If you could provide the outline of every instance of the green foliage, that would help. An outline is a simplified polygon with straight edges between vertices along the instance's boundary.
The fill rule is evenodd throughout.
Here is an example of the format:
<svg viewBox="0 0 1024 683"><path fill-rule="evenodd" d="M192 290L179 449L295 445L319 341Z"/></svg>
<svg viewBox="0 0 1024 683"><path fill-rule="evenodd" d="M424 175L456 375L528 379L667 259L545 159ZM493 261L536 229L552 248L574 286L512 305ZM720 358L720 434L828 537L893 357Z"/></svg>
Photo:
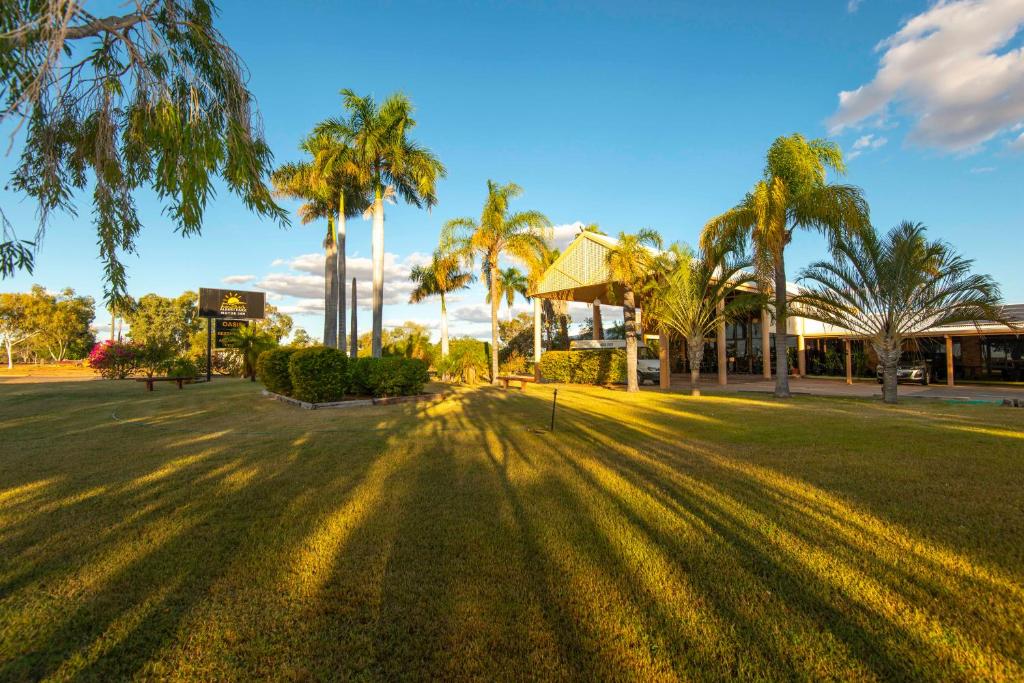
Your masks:
<svg viewBox="0 0 1024 683"><path fill-rule="evenodd" d="M426 361L420 359L396 357L379 358L365 357L353 360L351 370L352 392L359 395L386 396L418 395L429 380L429 367Z"/></svg>
<svg viewBox="0 0 1024 683"><path fill-rule="evenodd" d="M276 339L253 324L246 326L240 327L230 334L226 340L231 346L228 352L236 355L242 360L243 368L243 377L249 377L255 382L257 359L261 353L278 345Z"/></svg>
<svg viewBox="0 0 1024 683"><path fill-rule="evenodd" d="M175 357L175 349L168 340L156 338L148 340L144 343L138 344L137 361L138 367L149 377L165 374L168 370L170 361Z"/></svg>
<svg viewBox="0 0 1024 683"><path fill-rule="evenodd" d="M259 355L256 365L256 372L259 379L268 391L287 396L292 396L292 386L290 372L290 362L291 356L303 347L288 346L271 349L263 352Z"/></svg>
<svg viewBox="0 0 1024 683"><path fill-rule="evenodd" d="M482 378L486 377L489 369L489 344L470 338L460 338L451 341L449 355L445 358L437 362L437 370L445 380L453 380L472 385Z"/></svg>
<svg viewBox="0 0 1024 683"><path fill-rule="evenodd" d="M72 288L66 288L53 295L41 286L35 285L31 289L32 304L30 308L31 323L35 331L31 346L37 357L48 357L57 363L68 358L78 359L85 356L96 342L90 326L95 316L94 300L88 296L77 296Z"/></svg>
<svg viewBox="0 0 1024 683"><path fill-rule="evenodd" d="M143 224L136 210L135 193L147 189L159 198L176 231L187 236L200 232L205 209L219 179L253 211L285 222L284 211L275 205L264 181L273 157L262 135L262 128L240 59L214 24L217 9L209 0L168 0L157 3L135 3L121 16L99 17L103 7L87 11L77 2L7 2L0 4L0 96L3 100L0 121L12 127L24 124L24 144L9 186L37 202L41 233L55 210L75 215L75 195L90 190L108 303L120 301L126 292L126 277L120 254L133 252ZM17 247L24 244L5 225L0 252L0 268L31 267Z"/></svg>
<svg viewBox="0 0 1024 683"><path fill-rule="evenodd" d="M500 374L525 374L527 371L527 359L516 350L512 350L509 354L504 354L499 367Z"/></svg>
<svg viewBox="0 0 1024 683"><path fill-rule="evenodd" d="M537 267L550 253L547 242L551 235L551 222L544 214L533 210L509 213L509 202L522 194L522 188L514 183L501 184L487 180L487 195L479 221L469 217L458 218L447 221L442 228L441 248L448 253L459 254L469 265L479 258L483 280L490 293L493 312L500 303L499 262L503 256L531 265L531 275L536 276ZM498 372L498 321L492 314L492 343L494 348L490 349L491 375Z"/></svg>
<svg viewBox="0 0 1024 683"><path fill-rule="evenodd" d="M603 384L621 384L626 382L626 353L624 349L597 349L580 351L548 351L543 354L539 365L542 376L545 380L564 383L605 385Z"/></svg>
<svg viewBox="0 0 1024 683"><path fill-rule="evenodd" d="M136 301L128 301L121 307L125 320L130 325L130 335L133 340L144 344L160 341L170 345L176 353L182 353L187 350L190 337L199 330L203 322L198 317L198 295L190 290L175 298L165 297L152 293L144 295Z"/></svg>
<svg viewBox="0 0 1024 683"><path fill-rule="evenodd" d="M199 370L197 364L189 358L184 356L180 356L171 360L167 365L166 373L169 378L181 378L190 379L199 376Z"/></svg>
<svg viewBox="0 0 1024 683"><path fill-rule="evenodd" d="M289 376L292 388L292 396L299 400L312 403L329 402L341 400L350 387L348 361L347 355L340 350L328 347L311 347L295 351L289 358Z"/></svg>

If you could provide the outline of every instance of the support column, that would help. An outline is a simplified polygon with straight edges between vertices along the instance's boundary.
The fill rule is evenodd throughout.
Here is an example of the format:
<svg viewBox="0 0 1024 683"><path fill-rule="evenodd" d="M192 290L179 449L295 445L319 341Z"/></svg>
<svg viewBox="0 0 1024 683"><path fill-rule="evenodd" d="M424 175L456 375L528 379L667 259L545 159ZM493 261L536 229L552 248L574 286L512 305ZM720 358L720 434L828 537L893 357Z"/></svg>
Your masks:
<svg viewBox="0 0 1024 683"><path fill-rule="evenodd" d="M852 374L852 358L851 341L848 339L844 339L845 360L846 380L846 384L852 385L853 381Z"/></svg>
<svg viewBox="0 0 1024 683"><path fill-rule="evenodd" d="M772 378L771 365L771 358L770 317L767 309L762 309L762 319L761 323L762 337L763 375L764 379L770 380Z"/></svg>
<svg viewBox="0 0 1024 683"><path fill-rule="evenodd" d="M662 332L659 336L659 384L661 389L669 389L671 381L670 352L670 336Z"/></svg>
<svg viewBox="0 0 1024 683"><path fill-rule="evenodd" d="M800 377L806 376L806 358L805 339L802 333L797 338L798 346L798 372Z"/></svg>
<svg viewBox="0 0 1024 683"><path fill-rule="evenodd" d="M717 366L718 366L717 375L717 380L719 385L723 386L727 385L727 371L726 334L724 321L720 320L716 328ZM724 302L719 301L717 307L720 315L724 308Z"/></svg>
<svg viewBox="0 0 1024 683"><path fill-rule="evenodd" d="M947 385L951 387L955 385L954 378L953 340L951 335L945 335L946 363L947 381Z"/></svg>
<svg viewBox="0 0 1024 683"><path fill-rule="evenodd" d="M539 363L541 358L542 350L541 336L542 326L542 308L541 299L535 296L533 299L534 309L534 341L534 362Z"/></svg>

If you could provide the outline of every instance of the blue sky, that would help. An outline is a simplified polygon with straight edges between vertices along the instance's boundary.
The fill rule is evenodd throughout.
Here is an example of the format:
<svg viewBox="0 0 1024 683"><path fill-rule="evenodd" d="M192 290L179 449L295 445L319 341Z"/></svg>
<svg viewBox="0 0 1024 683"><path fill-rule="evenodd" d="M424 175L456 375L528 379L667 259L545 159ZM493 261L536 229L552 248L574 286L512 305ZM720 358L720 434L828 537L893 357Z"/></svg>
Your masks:
<svg viewBox="0 0 1024 683"><path fill-rule="evenodd" d="M406 93L417 107L416 139L436 152L449 170L432 213L400 205L387 206L386 249L391 254L385 322L435 321L438 304L407 305L406 269L434 248L441 224L450 217L478 214L488 179L517 182L526 190L517 207L543 210L556 225L596 221L608 233L650 226L671 240L694 242L704 221L738 201L761 173L764 152L775 136L794 132L835 138L850 157L847 181L863 187L879 229L908 218L929 225L931 236L951 241L1001 283L1007 300L1024 301L1021 269L1024 171L1024 57L1021 52L1022 1L931 2L896 0L749 3L542 2L242 2L222 1L220 26L247 65L276 162L299 159L296 144L318 120L341 113L339 89L346 87L381 98L398 89ZM207 213L202 238L176 236L151 197L139 198L145 225L138 256L128 256L131 294L175 294L202 286L225 286L224 277L240 288L262 288L316 337L322 335L316 268L324 226L298 224L284 231L247 213L236 199L222 191ZM100 298L102 289L88 202L83 198L79 218L56 216L48 230L35 273L0 283L4 290L25 289L34 281L53 289L68 286ZM474 288L454 302L453 333L484 334L483 292ZM799 235L787 255L790 278L824 251L820 236ZM360 273L369 258L369 221L349 221L349 258ZM22 235L33 230L34 206L4 192L3 207ZM369 310L360 310L360 331L369 330ZM10 155L0 161L6 176L15 161Z"/></svg>

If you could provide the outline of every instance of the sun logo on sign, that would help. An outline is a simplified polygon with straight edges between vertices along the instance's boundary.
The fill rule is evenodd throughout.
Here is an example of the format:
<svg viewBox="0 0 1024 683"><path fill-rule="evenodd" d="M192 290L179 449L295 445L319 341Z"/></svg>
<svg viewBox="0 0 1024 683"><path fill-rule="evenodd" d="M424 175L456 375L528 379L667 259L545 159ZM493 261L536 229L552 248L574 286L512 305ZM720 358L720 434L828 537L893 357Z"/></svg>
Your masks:
<svg viewBox="0 0 1024 683"><path fill-rule="evenodd" d="M223 297L220 306L221 314L245 314L247 310L247 305L245 299L237 292L227 292Z"/></svg>

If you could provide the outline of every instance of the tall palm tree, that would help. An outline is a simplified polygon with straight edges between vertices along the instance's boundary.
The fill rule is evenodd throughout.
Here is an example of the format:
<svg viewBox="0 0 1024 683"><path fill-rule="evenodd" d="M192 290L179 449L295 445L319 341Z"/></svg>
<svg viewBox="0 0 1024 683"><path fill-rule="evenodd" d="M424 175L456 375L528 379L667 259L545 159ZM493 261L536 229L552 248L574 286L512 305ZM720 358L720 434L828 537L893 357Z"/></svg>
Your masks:
<svg viewBox="0 0 1024 683"><path fill-rule="evenodd" d="M701 395L698 387L706 337L713 335L720 325L733 321L742 313L757 307L762 303L760 295L738 293L739 288L755 283L752 261L736 258L725 243L718 243L696 253L685 246L674 244L667 250L667 262L661 275L651 287L646 298L652 317L658 321L660 327L675 333L686 341L690 370L691 393L695 396Z"/></svg>
<svg viewBox="0 0 1024 683"><path fill-rule="evenodd" d="M458 255L447 254L439 250L434 254L430 263L424 266L414 266L409 277L416 285L410 296L410 303L418 303L431 296L439 295L441 306L441 358L447 357L449 352L449 340L446 298L450 292L468 288L474 277L471 272L462 271Z"/></svg>
<svg viewBox="0 0 1024 683"><path fill-rule="evenodd" d="M702 232L701 246L708 249L717 242L738 246L752 242L755 268L762 291L773 292L776 326L775 347L777 366L775 396L789 397L787 358L787 299L784 251L797 229L815 230L824 234L832 244L845 234L870 229L869 209L860 189L854 186L828 183L826 177L828 169L840 175L846 172L840 148L833 142L822 139L808 140L799 134L777 138L768 150L764 176L738 205L707 222Z"/></svg>
<svg viewBox="0 0 1024 683"><path fill-rule="evenodd" d="M634 392L639 390L637 379L637 336L638 332L636 322L636 294L646 288L655 268L657 256L656 250L661 248L662 242L660 235L653 230L645 229L633 234L619 233L617 245L608 251L606 258L611 281L621 284L627 356L627 391ZM616 293L609 288L609 296L615 299Z"/></svg>
<svg viewBox="0 0 1024 683"><path fill-rule="evenodd" d="M487 195L479 221L467 217L448 220L442 229L442 248L461 255L470 265L479 256L483 277L488 284L491 295L491 383L498 383L498 311L500 307L499 272L499 260L504 255L528 264L547 248L546 242L551 232L551 222L539 211L523 211L509 214L509 202L522 194L522 189L514 183L500 184L487 180Z"/></svg>
<svg viewBox="0 0 1024 683"><path fill-rule="evenodd" d="M512 317L512 307L517 293L526 298L529 290L529 282L527 276L514 266L499 270L497 281L498 291L498 299L504 298L508 307L508 320L511 321ZM491 298L490 285L490 279L487 277L488 287L488 302Z"/></svg>
<svg viewBox="0 0 1024 683"><path fill-rule="evenodd" d="M349 89L341 90L344 105L349 114L348 118L335 118L320 124L318 130L349 142L351 167L358 175L360 186L368 188L372 199L368 212L372 219L372 239L371 243L373 272L371 349L374 357L381 357L383 322L384 204L386 197L397 196L419 208L430 208L436 204L436 182L447 174L445 168L433 153L407 137L416 124L411 103L402 93L393 93L378 105L371 96L359 96Z"/></svg>
<svg viewBox="0 0 1024 683"><path fill-rule="evenodd" d="M323 185L316 176L311 162L294 162L284 164L274 171L271 178L275 196L304 200L298 211L302 223L306 224L327 218L327 230L322 243L324 250L324 301L325 307L323 340L325 345L331 347L337 346L338 318L338 261L333 208ZM300 146L308 152L307 140Z"/></svg>
<svg viewBox="0 0 1024 683"><path fill-rule="evenodd" d="M836 243L834 260L815 262L802 271L800 280L811 284L793 300L804 316L843 328L868 339L877 353L883 368L883 399L893 405L897 400L897 371L903 340L943 325L980 320L1008 323L1000 309L1000 290L990 276L971 273L972 261L961 256L949 245L940 241L927 241L923 224L903 222L881 237L872 229L844 237Z"/></svg>
<svg viewBox="0 0 1024 683"><path fill-rule="evenodd" d="M359 185L359 177L351 163L347 161L348 149L344 140L327 133L315 132L300 143L300 149L311 156L309 161L284 164L273 173L272 180L276 196L304 200L299 209L300 218L304 224L323 219L327 219L327 231L323 243L325 254L325 306L324 345L343 349L345 341L344 232L344 218L358 215L369 205L366 189Z"/></svg>
<svg viewBox="0 0 1024 683"><path fill-rule="evenodd" d="M319 124L314 130L316 144L314 149L313 170L316 177L326 184L325 192L336 197L337 215L335 226L337 253L338 286L337 291L338 347L346 351L346 285L347 281L346 264L346 241L347 233L346 218L361 215L370 205L369 188L360 184L362 177L353 159L351 140L345 136L346 131L333 126L330 119Z"/></svg>

